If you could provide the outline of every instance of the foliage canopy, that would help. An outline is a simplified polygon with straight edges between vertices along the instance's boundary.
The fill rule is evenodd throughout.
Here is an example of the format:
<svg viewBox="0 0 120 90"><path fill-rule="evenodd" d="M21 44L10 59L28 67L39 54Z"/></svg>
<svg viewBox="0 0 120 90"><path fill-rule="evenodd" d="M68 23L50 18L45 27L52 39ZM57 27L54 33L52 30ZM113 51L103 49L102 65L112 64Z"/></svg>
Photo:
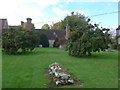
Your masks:
<svg viewBox="0 0 120 90"><path fill-rule="evenodd" d="M7 31L2 34L2 40L3 52L5 52L9 54L17 54L20 50L21 48L21 52L24 53L27 51L32 51L38 44L38 42L39 40L37 31L31 30L27 31L29 30L24 30L19 28L18 30L12 29L11 29Z"/></svg>
<svg viewBox="0 0 120 90"><path fill-rule="evenodd" d="M50 26L48 24L44 24L41 29L50 29Z"/></svg>
<svg viewBox="0 0 120 90"><path fill-rule="evenodd" d="M90 22L90 19L86 19L83 15L78 14L78 13L74 15L74 14L73 12L71 16L67 16L62 23L67 23L70 25L71 35L69 36L66 50L69 52L69 55L76 56L80 56L88 54L90 57L91 55L91 53L94 52L99 51L97 52L104 51L108 48L108 44L111 43L110 35L108 33L109 29L103 28L99 28L97 24L92 25ZM65 27L64 24L63 25L63 27Z"/></svg>

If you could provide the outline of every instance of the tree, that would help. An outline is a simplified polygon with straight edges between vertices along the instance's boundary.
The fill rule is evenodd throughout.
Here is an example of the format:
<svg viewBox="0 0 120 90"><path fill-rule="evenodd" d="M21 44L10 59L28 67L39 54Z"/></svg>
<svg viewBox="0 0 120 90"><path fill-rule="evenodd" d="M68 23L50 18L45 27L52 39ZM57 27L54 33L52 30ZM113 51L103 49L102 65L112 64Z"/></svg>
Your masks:
<svg viewBox="0 0 120 90"><path fill-rule="evenodd" d="M50 29L50 26L48 24L44 24L41 29Z"/></svg>
<svg viewBox="0 0 120 90"><path fill-rule="evenodd" d="M67 47L66 49L69 53L69 55L76 56L89 55L90 57L92 52L97 52L104 51L108 48L108 44L111 43L110 34L108 34L109 29L104 28L100 28L99 29L98 24L91 25L93 24L90 23L90 19L88 19L86 20L84 16L79 14L74 15L74 14L73 12L71 16L67 16L62 23L67 23L67 20L70 26L71 34L69 38L68 39ZM64 24L63 25L64 27Z"/></svg>
<svg viewBox="0 0 120 90"><path fill-rule="evenodd" d="M70 28L70 31L78 30L84 28L82 27L87 27L88 25L88 22L90 21L89 17L87 20L85 17L85 16L78 13L74 14L74 12L72 12L70 16L66 16L64 19L63 21L62 19L61 25L61 29L66 29L66 25L69 24ZM91 28L92 26L93 25L89 25Z"/></svg>
<svg viewBox="0 0 120 90"><path fill-rule="evenodd" d="M102 33L104 32L100 29L95 29L97 30L86 31L86 30L84 31L80 30L72 32L72 33L68 41L67 47L67 51L68 50L70 55L75 56L80 56L88 54L90 57L91 55L91 53L94 52L99 51L97 52L104 51L108 48L108 45L111 41L108 34L106 33L108 32Z"/></svg>
<svg viewBox="0 0 120 90"><path fill-rule="evenodd" d="M43 45L41 46L44 47L49 47L49 43L48 39L46 35L42 33L39 33L39 37L40 41L39 39L39 44Z"/></svg>
<svg viewBox="0 0 120 90"><path fill-rule="evenodd" d="M26 31L28 30L18 29L20 30L11 29L7 31L2 34L2 39L3 43L2 41L3 48L3 52L10 54L18 54L18 52L21 48L22 51L20 52L25 53L27 51L32 51L38 44L39 39L38 36L37 31L32 30Z"/></svg>
<svg viewBox="0 0 120 90"><path fill-rule="evenodd" d="M63 23L59 22L55 22L57 23L53 24L53 26L51 26L51 30L52 29L58 30L61 29L61 24Z"/></svg>

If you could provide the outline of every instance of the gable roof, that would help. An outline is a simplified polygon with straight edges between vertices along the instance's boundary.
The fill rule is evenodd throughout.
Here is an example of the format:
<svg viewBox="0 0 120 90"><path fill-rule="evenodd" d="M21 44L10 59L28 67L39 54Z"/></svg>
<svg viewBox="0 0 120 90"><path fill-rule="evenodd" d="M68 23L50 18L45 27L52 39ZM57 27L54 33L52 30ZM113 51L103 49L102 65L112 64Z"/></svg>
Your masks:
<svg viewBox="0 0 120 90"><path fill-rule="evenodd" d="M55 40L55 38L58 38L56 37L61 38L65 39L66 34L66 30L55 30L51 29L53 30L47 29L34 29L40 32L45 34L48 38L50 40Z"/></svg>

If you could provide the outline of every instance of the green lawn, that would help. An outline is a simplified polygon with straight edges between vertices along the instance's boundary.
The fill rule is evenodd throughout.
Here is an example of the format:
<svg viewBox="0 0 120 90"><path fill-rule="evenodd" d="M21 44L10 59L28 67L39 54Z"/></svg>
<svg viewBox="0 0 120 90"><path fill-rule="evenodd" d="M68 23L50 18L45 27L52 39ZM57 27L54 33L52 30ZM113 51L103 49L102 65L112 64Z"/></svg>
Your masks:
<svg viewBox="0 0 120 90"><path fill-rule="evenodd" d="M67 52L63 50L55 48L38 48L34 50L34 51L26 53L25 55L7 55L3 53L3 61L2 59L3 67L3 71L2 75L3 81L3 88L43 88L47 87L47 82L48 84L49 80L47 76L45 71L51 63L57 62L63 65L64 67L69 69L71 73L72 73L83 82L84 82L84 86L81 88L117 88L118 86L118 63L117 56L118 58L118 53L117 51L107 52L93 53L93 56L89 57L90 56L78 58L70 56L69 56ZM77 87L71 86L64 86L67 87L75 88Z"/></svg>

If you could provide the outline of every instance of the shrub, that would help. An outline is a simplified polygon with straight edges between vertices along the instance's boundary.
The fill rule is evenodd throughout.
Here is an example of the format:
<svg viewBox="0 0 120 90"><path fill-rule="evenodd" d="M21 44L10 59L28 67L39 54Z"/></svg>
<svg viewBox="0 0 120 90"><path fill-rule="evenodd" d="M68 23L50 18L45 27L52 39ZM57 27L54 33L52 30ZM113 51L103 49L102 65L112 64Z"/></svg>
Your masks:
<svg viewBox="0 0 120 90"><path fill-rule="evenodd" d="M37 32L33 30L29 30L28 32L28 30L18 29L19 30L13 29L11 29L7 31L2 34L2 40L3 52L10 54L17 54L19 49L21 49L23 54L24 53L27 51L32 51L36 46L37 44L38 46L38 42L39 40Z"/></svg>
<svg viewBox="0 0 120 90"><path fill-rule="evenodd" d="M48 39L46 35L42 33L39 33L39 44L41 44L43 48L44 47L49 47L49 43Z"/></svg>
<svg viewBox="0 0 120 90"><path fill-rule="evenodd" d="M63 38L61 39L57 42L56 41L56 45L59 45L57 46L65 44L67 41L67 40Z"/></svg>
<svg viewBox="0 0 120 90"><path fill-rule="evenodd" d="M54 42L53 47L59 47L59 45L57 43L59 40L57 37Z"/></svg>

